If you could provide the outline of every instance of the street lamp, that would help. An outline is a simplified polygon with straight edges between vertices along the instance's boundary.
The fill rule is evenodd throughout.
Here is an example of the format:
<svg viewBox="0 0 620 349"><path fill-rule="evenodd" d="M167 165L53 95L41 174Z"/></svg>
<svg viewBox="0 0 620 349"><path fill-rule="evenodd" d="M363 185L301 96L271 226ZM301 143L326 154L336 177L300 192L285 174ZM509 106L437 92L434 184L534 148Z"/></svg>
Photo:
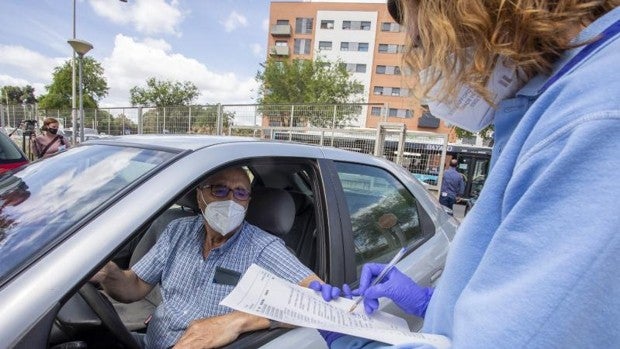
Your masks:
<svg viewBox="0 0 620 349"><path fill-rule="evenodd" d="M83 99L83 76L82 72L83 60L84 55L92 49L93 49L93 45L86 41L76 39L72 39L67 41L71 46L79 58L79 98L80 130L80 141L83 141L84 137L84 122ZM73 136L75 141L76 130L76 126L74 123L73 128Z"/></svg>

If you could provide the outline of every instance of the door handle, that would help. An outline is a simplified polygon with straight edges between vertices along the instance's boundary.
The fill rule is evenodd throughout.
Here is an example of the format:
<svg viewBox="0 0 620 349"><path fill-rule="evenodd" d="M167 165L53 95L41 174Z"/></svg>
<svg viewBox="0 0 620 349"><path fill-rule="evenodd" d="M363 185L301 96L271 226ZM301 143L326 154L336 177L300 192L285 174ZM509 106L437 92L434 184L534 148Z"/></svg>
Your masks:
<svg viewBox="0 0 620 349"><path fill-rule="evenodd" d="M431 283L435 283L435 281L437 281L442 274L443 273L443 269L438 269L440 270L435 271L431 277L430 278Z"/></svg>

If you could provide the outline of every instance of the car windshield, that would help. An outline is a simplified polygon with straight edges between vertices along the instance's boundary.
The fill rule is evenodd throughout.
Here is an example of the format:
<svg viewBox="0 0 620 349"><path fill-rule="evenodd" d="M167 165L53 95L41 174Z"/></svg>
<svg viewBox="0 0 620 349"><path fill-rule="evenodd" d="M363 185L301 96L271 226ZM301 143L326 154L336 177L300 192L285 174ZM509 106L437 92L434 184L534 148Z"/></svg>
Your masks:
<svg viewBox="0 0 620 349"><path fill-rule="evenodd" d="M45 160L36 162L20 171L14 173L8 172L0 177L0 286L4 283L11 275L27 265L41 254L53 247L55 243L71 232L77 222L104 206L105 202L146 175L160 165L174 157L174 153L158 150L102 145L92 145L79 147Z"/></svg>

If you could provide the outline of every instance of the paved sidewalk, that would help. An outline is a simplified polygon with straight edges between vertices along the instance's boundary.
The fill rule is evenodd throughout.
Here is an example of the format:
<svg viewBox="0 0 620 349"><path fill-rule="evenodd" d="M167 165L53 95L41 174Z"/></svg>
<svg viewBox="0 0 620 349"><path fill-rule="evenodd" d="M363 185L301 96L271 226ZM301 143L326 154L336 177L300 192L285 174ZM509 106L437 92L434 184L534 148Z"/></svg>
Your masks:
<svg viewBox="0 0 620 349"><path fill-rule="evenodd" d="M454 217L460 221L465 217L465 210L466 206L464 205L458 204L454 204L453 207L453 217Z"/></svg>

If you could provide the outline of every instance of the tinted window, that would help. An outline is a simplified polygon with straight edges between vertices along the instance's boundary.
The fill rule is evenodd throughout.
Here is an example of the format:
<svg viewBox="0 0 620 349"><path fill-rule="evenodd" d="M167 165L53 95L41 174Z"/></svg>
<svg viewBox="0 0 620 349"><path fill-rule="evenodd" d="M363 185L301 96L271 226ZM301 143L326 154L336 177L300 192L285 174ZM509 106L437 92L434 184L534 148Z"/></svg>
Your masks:
<svg viewBox="0 0 620 349"><path fill-rule="evenodd" d="M364 263L371 262L388 262L399 249L423 238L417 206L415 197L394 177L388 172L380 168L350 163L336 163L338 173L344 192L351 220L356 262L359 270Z"/></svg>
<svg viewBox="0 0 620 349"><path fill-rule="evenodd" d="M10 162L15 160L19 160L23 159L23 155L17 148L17 147L9 137L2 135L0 137L0 163Z"/></svg>
<svg viewBox="0 0 620 349"><path fill-rule="evenodd" d="M120 191L130 186L143 176L174 156L174 153L144 149L97 145L79 147L45 160L34 163L15 174L6 174L0 177L0 285L14 271L25 266L30 259L54 245L55 241L71 230L75 224L89 214L95 212L109 199Z"/></svg>

